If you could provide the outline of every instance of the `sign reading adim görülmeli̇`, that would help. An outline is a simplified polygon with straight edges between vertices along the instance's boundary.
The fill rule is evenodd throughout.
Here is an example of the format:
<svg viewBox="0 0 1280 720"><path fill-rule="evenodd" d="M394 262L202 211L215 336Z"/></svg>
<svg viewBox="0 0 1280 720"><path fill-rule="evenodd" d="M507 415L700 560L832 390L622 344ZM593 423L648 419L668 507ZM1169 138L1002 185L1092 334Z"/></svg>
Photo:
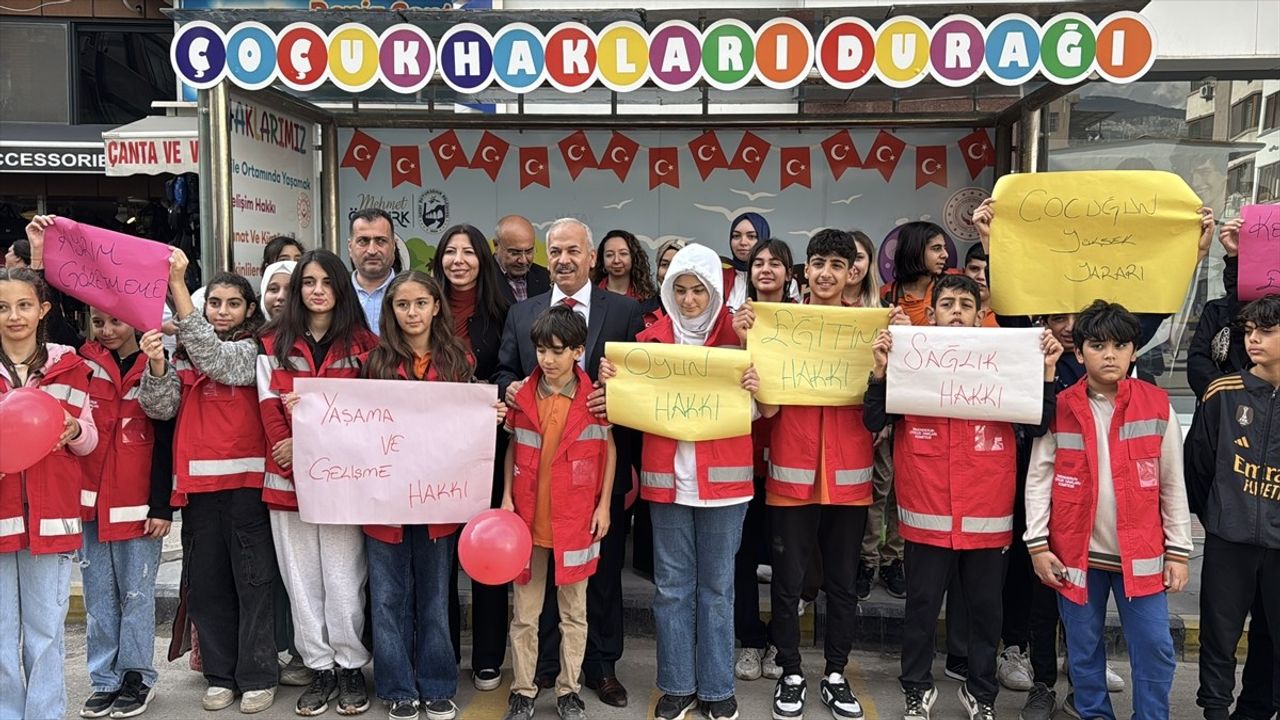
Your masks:
<svg viewBox="0 0 1280 720"><path fill-rule="evenodd" d="M1136 12L1114 12L1098 23L1079 13L1061 13L1040 23L1023 14L1007 14L985 24L967 15L951 15L931 26L914 17L897 16L875 28L858 17L835 18L815 38L807 26L789 17L774 18L755 29L737 19L720 19L701 30L683 20L670 20L649 30L631 22L614 22L597 31L577 22L562 22L544 32L526 23L509 23L492 32L475 23L456 23L436 40L413 24L396 24L379 33L361 23L346 23L327 31L303 21L274 30L259 22L242 22L225 29L204 21L188 22L174 35L170 58L179 78L191 87L208 88L225 79L246 90L261 89L277 81L294 90L307 91L329 82L343 91L358 92L379 84L399 93L414 93L426 86L437 72L444 84L461 93L477 93L495 83L509 92L527 93L547 84L562 92L579 92L598 85L617 92L635 91L649 81L662 90L681 91L703 82L718 90L735 90L755 81L773 89L795 88L815 71L829 86L849 90L875 79L890 87L909 87L930 77L947 86L963 86L984 76L1001 85L1019 85L1039 75L1053 82L1070 85L1095 72L1109 82L1130 83L1148 72L1155 58L1155 33L1149 22Z"/></svg>

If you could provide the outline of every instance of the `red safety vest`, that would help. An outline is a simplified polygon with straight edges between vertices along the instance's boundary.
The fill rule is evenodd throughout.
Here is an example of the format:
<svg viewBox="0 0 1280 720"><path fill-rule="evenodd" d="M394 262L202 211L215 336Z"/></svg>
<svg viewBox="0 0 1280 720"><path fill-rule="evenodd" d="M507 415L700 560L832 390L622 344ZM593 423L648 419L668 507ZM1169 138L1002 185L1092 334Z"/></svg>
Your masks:
<svg viewBox="0 0 1280 720"><path fill-rule="evenodd" d="M1016 485L1016 453L1014 428L1009 422L993 422L906 415L894 432L894 479L899 511L899 525L902 538L913 542L960 550L1002 548L1012 542L1013 508Z"/></svg>
<svg viewBox="0 0 1280 720"><path fill-rule="evenodd" d="M114 353L95 341L89 341L79 351L92 372L88 394L99 437L97 449L81 459L84 467L84 486L81 492L82 517L86 520L99 520L97 534L99 542L122 541L143 536L150 507L151 471L155 442L153 425L137 400L142 376L148 369L148 358L140 352L126 374L122 377Z"/></svg>
<svg viewBox="0 0 1280 720"><path fill-rule="evenodd" d="M313 369L310 350L304 339L297 339L288 357L290 367L281 367L274 354L275 334L261 338L263 350L259 357L259 401L264 425L270 430L268 418L273 414L284 416L282 397L293 391L294 380L298 378L357 378L367 353L377 345L378 337L369 332L360 330L354 335L348 355L336 355L342 348L334 345L318 370ZM263 483L263 499L272 509L297 510L298 506L291 470L279 467L269 451L266 456L266 470ZM268 450L283 438L272 437L268 433ZM262 381L264 366L269 374L265 388Z"/></svg>
<svg viewBox="0 0 1280 720"><path fill-rule="evenodd" d="M81 544L80 494L83 470L80 460L63 446L23 472L0 479L0 552L14 552L28 548L32 554L65 553L78 549ZM88 400L90 370L81 358L68 348L46 373L36 378L35 385L58 400L66 412L78 418ZM0 396L11 390L7 379L0 374ZM6 438L5 442L21 442L21 438Z"/></svg>
<svg viewBox="0 0 1280 720"><path fill-rule="evenodd" d="M835 504L869 504L872 496L873 436L863 426L862 405L833 407L786 405L774 416L769 446L769 466L766 487L768 492L785 497L803 500L818 500L819 494L817 487L820 445L825 447L825 473L821 480L825 485L829 500Z"/></svg>
<svg viewBox="0 0 1280 720"><path fill-rule="evenodd" d="M173 364L182 387L181 400L174 437L174 487L170 503L174 507L186 506L187 495L245 488L261 488L263 484L266 450L265 436L259 415L257 389L252 386L230 386L216 382L199 370L186 358L175 358Z"/></svg>
<svg viewBox="0 0 1280 720"><path fill-rule="evenodd" d="M1164 591L1165 534L1160 505L1160 482L1159 469L1162 441L1169 419L1170 405L1166 391L1140 380L1125 379L1120 382L1108 439L1111 470L1116 499L1118 541L1126 597L1143 597ZM1089 546L1097 507L1096 471L1098 454L1095 426L1087 395L1087 381L1083 379L1059 394L1053 427L1056 449L1049 527L1049 547L1066 568L1069 584L1058 591L1075 604L1085 604Z"/></svg>
<svg viewBox="0 0 1280 720"><path fill-rule="evenodd" d="M600 552L600 543L592 539L590 523L601 495L607 456L608 425L587 411L587 400L592 383L588 375L577 367L578 390L569 408L562 437L551 465L552 518L551 523L556 585L568 585L587 579L595 572ZM543 375L541 368L536 368L516 395L514 410L508 417L515 449L512 497L516 512L532 530L536 503L542 439L537 402L537 387ZM531 576L528 567L515 582L526 584Z"/></svg>
<svg viewBox="0 0 1280 720"><path fill-rule="evenodd" d="M752 436L748 434L736 437L694 442L699 500L749 498L754 494L752 454ZM676 498L674 461L678 443L673 439L645 432L643 439L640 479L640 495L644 500L671 504ZM708 334L707 347L739 347L740 341L732 327L732 318L723 305ZM666 316L636 337L638 342L675 343L672 317Z"/></svg>

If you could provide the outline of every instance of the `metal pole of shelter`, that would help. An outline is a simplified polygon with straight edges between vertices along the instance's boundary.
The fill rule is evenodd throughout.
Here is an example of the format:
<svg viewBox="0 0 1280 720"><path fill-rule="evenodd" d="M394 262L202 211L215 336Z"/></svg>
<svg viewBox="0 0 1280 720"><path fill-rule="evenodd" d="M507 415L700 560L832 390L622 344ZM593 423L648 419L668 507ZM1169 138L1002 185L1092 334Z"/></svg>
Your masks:
<svg viewBox="0 0 1280 720"><path fill-rule="evenodd" d="M1041 120L1042 112L1040 106L1024 108L1019 121L1019 141L1018 145L1019 165L1019 172L1030 173L1039 171Z"/></svg>
<svg viewBox="0 0 1280 720"><path fill-rule="evenodd" d="M338 125L336 119L331 118L321 124L322 129L321 154L321 167L322 247L334 253L339 253L342 229L338 199L338 175L339 163L337 146L338 142Z"/></svg>
<svg viewBox="0 0 1280 720"><path fill-rule="evenodd" d="M228 85L225 80L212 88L198 91L198 109L201 251L203 279L206 283L218 272L231 270L234 262L233 246L231 166Z"/></svg>

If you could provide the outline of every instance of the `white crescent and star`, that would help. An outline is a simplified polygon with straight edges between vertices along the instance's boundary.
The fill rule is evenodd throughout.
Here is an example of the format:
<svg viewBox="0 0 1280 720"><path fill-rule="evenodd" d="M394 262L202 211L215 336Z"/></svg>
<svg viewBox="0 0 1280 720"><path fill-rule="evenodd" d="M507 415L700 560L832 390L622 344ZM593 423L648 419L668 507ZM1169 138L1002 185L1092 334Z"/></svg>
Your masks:
<svg viewBox="0 0 1280 720"><path fill-rule="evenodd" d="M370 158L369 149L366 145L356 145L353 151L353 158L357 161L364 162Z"/></svg>
<svg viewBox="0 0 1280 720"><path fill-rule="evenodd" d="M625 162L628 158L625 147L617 146L610 151L609 156L612 162L617 163ZM621 160L618 156L620 150L622 154Z"/></svg>
<svg viewBox="0 0 1280 720"><path fill-rule="evenodd" d="M921 164L922 171L927 175L935 174L940 168L940 164L935 158L925 158ZM929 169L931 164L933 169Z"/></svg>
<svg viewBox="0 0 1280 720"><path fill-rule="evenodd" d="M491 163L499 160L496 149L493 145L488 145L483 148L481 152L481 160ZM490 158L490 151L493 151L494 155Z"/></svg>
<svg viewBox="0 0 1280 720"><path fill-rule="evenodd" d="M986 154L986 149L980 143L972 143L966 152L969 158L975 160L983 159ZM979 154L974 154L976 149Z"/></svg>
<svg viewBox="0 0 1280 720"><path fill-rule="evenodd" d="M710 145L703 145L698 148L697 152L697 156L699 160L703 162L708 162L714 158L703 154L704 150L710 151L711 149Z"/></svg>
<svg viewBox="0 0 1280 720"><path fill-rule="evenodd" d="M894 155L890 147L886 146L881 146L876 151L876 159L880 162L887 162L893 159ZM887 150L890 155L886 158L884 154Z"/></svg>
<svg viewBox="0 0 1280 720"><path fill-rule="evenodd" d="M798 176L805 168L805 164L801 161L793 158L793 159L787 161L785 168L786 170L786 174L790 176ZM799 165L800 170L793 170L793 164Z"/></svg>
<svg viewBox="0 0 1280 720"><path fill-rule="evenodd" d="M446 144L441 146L437 152L440 159L448 161L454 158L453 150L457 147L452 144ZM445 153L447 149L449 152Z"/></svg>
<svg viewBox="0 0 1280 720"><path fill-rule="evenodd" d="M407 157L402 157L396 160L396 169L399 174L406 174L409 172L404 167L404 163L408 162L411 169L414 165L412 159Z"/></svg>
<svg viewBox="0 0 1280 720"><path fill-rule="evenodd" d="M525 173L528 175L534 175L539 174L542 170L542 162L532 158L525 162L524 167ZM535 169L531 169L531 165Z"/></svg>
<svg viewBox="0 0 1280 720"><path fill-rule="evenodd" d="M841 161L845 160L848 154L847 152L848 146L842 143L833 146L831 150L831 158L837 161Z"/></svg>
<svg viewBox="0 0 1280 720"><path fill-rule="evenodd" d="M671 164L667 159L658 159L654 164L654 172L660 177L664 177L668 174ZM664 171L664 164L669 169Z"/></svg>
<svg viewBox="0 0 1280 720"><path fill-rule="evenodd" d="M568 157L575 162L581 161L584 157L583 148L581 145L574 144L569 146L567 153ZM578 154L575 154L574 150L578 150Z"/></svg>
<svg viewBox="0 0 1280 720"><path fill-rule="evenodd" d="M747 163L754 164L760 161L759 151L754 147L748 147L743 150L742 157L743 161Z"/></svg>

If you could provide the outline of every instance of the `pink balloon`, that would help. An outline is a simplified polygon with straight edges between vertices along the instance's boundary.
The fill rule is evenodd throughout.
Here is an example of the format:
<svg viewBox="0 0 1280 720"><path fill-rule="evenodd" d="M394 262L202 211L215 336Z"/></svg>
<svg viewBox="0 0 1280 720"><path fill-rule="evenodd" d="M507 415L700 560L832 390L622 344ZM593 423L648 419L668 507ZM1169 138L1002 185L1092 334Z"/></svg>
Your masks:
<svg viewBox="0 0 1280 720"><path fill-rule="evenodd" d="M64 425L64 411L60 403L49 394L36 387L22 387L0 396L0 437L0 473L8 474L21 472L36 464L49 454L61 435Z"/></svg>
<svg viewBox="0 0 1280 720"><path fill-rule="evenodd" d="M524 520L512 512L500 509L490 509L477 514L466 525L461 534L458 544L459 559L463 568L472 579L480 583L490 585L501 585L512 581L520 575L528 565L532 550L532 539L530 531Z"/></svg>

